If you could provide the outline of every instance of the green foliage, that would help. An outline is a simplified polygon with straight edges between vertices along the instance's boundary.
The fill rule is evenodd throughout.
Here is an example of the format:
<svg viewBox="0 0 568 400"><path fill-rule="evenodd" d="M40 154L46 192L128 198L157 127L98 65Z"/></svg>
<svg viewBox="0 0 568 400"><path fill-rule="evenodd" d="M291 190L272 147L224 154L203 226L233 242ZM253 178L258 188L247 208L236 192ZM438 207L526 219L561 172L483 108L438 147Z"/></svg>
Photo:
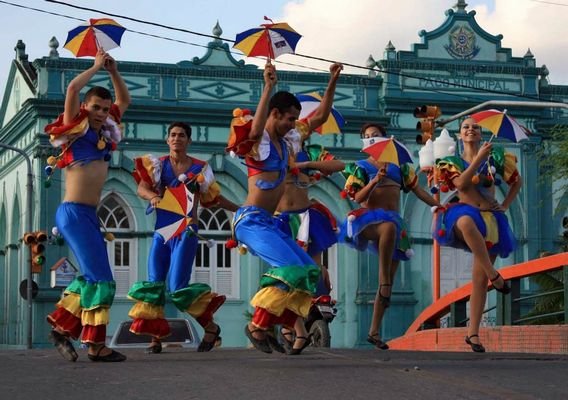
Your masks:
<svg viewBox="0 0 568 400"><path fill-rule="evenodd" d="M542 154L542 167L549 172L553 178L566 178L568 175L568 126L564 125L557 125L546 133L550 138Z"/></svg>
<svg viewBox="0 0 568 400"><path fill-rule="evenodd" d="M560 292L538 297L533 307L524 317L528 317L548 314L551 313L564 311L565 301L563 292ZM563 271L561 270L532 276L530 279L539 286L541 293L554 291L563 289L565 283L563 277ZM528 324L535 324L539 325L546 324L558 324L565 323L563 314L560 315L543 317L529 321Z"/></svg>

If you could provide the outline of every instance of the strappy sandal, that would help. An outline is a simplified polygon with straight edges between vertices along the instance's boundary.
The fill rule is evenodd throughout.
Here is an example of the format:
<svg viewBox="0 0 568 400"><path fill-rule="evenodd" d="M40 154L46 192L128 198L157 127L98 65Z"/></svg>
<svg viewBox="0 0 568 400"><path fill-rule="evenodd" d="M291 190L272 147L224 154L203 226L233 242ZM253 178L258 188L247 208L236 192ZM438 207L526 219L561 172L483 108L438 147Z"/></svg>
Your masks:
<svg viewBox="0 0 568 400"><path fill-rule="evenodd" d="M161 341L155 338L154 337L150 346L146 348L146 353L151 354L158 354L162 352L162 346Z"/></svg>
<svg viewBox="0 0 568 400"><path fill-rule="evenodd" d="M477 334L472 334L474 335L466 336L465 338L465 342L469 345L470 345L473 352L483 353L485 350L484 346L479 343L475 343L470 340L475 337L479 338L479 335Z"/></svg>
<svg viewBox="0 0 568 400"><path fill-rule="evenodd" d="M496 275L494 278L490 279L490 281L493 285L493 288L499 292L504 294L508 294L512 291L510 287L505 280L504 280L499 272L498 271ZM494 285L494 283L500 279L500 278L503 279L503 285L500 289Z"/></svg>
<svg viewBox="0 0 568 400"><path fill-rule="evenodd" d="M309 334L308 337L302 336L296 336L296 340L303 340L304 342L300 348L296 348L292 347L288 354L291 355L300 355L304 349L308 347L312 342L312 334Z"/></svg>
<svg viewBox="0 0 568 400"><path fill-rule="evenodd" d="M268 341L266 331L259 328L253 330L249 330L248 323L245 327L245 334L249 340L257 350L261 351L265 353L272 353L273 351ZM256 339L252 334L256 332L263 332L265 335L265 339Z"/></svg>
<svg viewBox="0 0 568 400"><path fill-rule="evenodd" d="M208 352L212 350L217 344L221 342L222 338L220 336L221 330L220 326L216 325L217 329L213 331L209 330L205 330L205 334L211 334L215 335L212 341L207 341L203 338L198 347L197 351L200 352Z"/></svg>
<svg viewBox="0 0 568 400"><path fill-rule="evenodd" d="M390 305L391 299L391 295L387 296L383 296L381 293L381 288L384 287L392 287L392 284L380 284L379 287L379 293L378 291L379 296L379 300L385 309L389 307Z"/></svg>
<svg viewBox="0 0 568 400"><path fill-rule="evenodd" d="M383 350L388 350L389 348L388 344L387 344L380 339L378 333L373 335L369 334L367 338L367 342L374 345L377 348Z"/></svg>
<svg viewBox="0 0 568 400"><path fill-rule="evenodd" d="M88 357L91 361L96 362L121 362L127 360L126 356L116 351L111 349L111 353L108 354L103 356L100 355L101 351L107 346L103 346L101 347L100 347L96 354L97 355L88 354Z"/></svg>
<svg viewBox="0 0 568 400"><path fill-rule="evenodd" d="M284 346L288 352L293 348L294 340L294 331L290 330L284 331L285 328L282 328L280 332L284 342Z"/></svg>
<svg viewBox="0 0 568 400"><path fill-rule="evenodd" d="M74 362L78 359L78 355L74 348L73 344L71 342L68 337L52 329L48 336L49 340L53 343L56 348L61 356L68 361Z"/></svg>

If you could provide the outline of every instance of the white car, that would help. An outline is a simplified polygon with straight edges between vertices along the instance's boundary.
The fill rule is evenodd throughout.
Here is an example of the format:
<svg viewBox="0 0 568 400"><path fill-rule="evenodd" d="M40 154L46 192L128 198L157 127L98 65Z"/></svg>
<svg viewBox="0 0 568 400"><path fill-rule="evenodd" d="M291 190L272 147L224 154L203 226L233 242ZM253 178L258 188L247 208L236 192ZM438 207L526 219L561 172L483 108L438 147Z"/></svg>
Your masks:
<svg viewBox="0 0 568 400"><path fill-rule="evenodd" d="M162 343L164 347L198 348L200 341L200 337L194 325L190 320L181 318L167 318L172 333L167 337L162 339ZM129 331L132 320L127 320L120 323L113 336L109 347L114 348L145 348L149 346L151 342L151 336L145 335L137 335Z"/></svg>

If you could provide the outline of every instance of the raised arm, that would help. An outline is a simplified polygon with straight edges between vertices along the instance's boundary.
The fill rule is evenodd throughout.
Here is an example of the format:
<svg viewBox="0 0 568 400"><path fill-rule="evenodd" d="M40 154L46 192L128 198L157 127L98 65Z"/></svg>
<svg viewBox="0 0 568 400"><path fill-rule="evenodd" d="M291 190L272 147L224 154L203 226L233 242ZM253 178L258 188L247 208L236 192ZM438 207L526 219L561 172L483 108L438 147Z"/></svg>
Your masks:
<svg viewBox="0 0 568 400"><path fill-rule="evenodd" d="M328 119L333 103L337 81L343 68L343 64L335 63L330 66L330 77L329 82L321 102L312 117L309 118L308 123L311 132L323 124Z"/></svg>
<svg viewBox="0 0 568 400"><path fill-rule="evenodd" d="M94 65L75 77L69 84L67 88L64 109L64 124L70 124L80 111L80 92L97 72L103 67L107 56L101 49L96 55Z"/></svg>
<svg viewBox="0 0 568 400"><path fill-rule="evenodd" d="M254 117L249 135L249 139L255 140L259 139L262 135L264 131L269 112L269 102L272 90L277 83L277 79L275 67L268 62L265 67L263 75L264 79L264 87Z"/></svg>
<svg viewBox="0 0 568 400"><path fill-rule="evenodd" d="M486 161L488 157L491 152L492 146L490 143L487 142L482 145L474 159L470 165L458 176L452 180L456 188L460 191L464 190L472 185L472 179L474 175L476 175L478 168Z"/></svg>
<svg viewBox="0 0 568 400"><path fill-rule="evenodd" d="M307 161L299 162L295 163L295 167L302 169L306 168L318 170L327 175L329 175L333 173L342 171L345 167L345 163L339 160L332 159L334 160L311 161Z"/></svg>
<svg viewBox="0 0 568 400"><path fill-rule="evenodd" d="M104 67L108 72L110 76L113 86L115 94L115 102L114 102L121 112L121 117L127 109L131 102L131 98L126 84L123 79L118 70L116 62L108 53L105 59Z"/></svg>

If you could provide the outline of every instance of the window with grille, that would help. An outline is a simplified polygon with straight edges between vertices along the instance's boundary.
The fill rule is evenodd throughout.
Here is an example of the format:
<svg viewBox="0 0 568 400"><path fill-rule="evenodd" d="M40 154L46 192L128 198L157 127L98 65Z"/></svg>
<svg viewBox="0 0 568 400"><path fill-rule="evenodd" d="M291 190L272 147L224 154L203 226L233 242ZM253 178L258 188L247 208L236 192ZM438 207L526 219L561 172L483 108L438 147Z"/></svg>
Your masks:
<svg viewBox="0 0 568 400"><path fill-rule="evenodd" d="M125 298L131 286L137 280L136 271L136 248L137 244L136 239L125 237L125 233L132 233L132 214L126 204L121 198L114 194L110 194L102 202L97 212L102 227L108 232L112 233L115 237L114 241L107 242L107 250L111 267L116 285L116 297L121 298Z"/></svg>
<svg viewBox="0 0 568 400"><path fill-rule="evenodd" d="M239 284L239 261L238 252L225 247L226 240L231 236L231 225L230 227L231 216L229 212L219 208L201 208L199 215L199 233L205 238L209 240L211 246L207 246L207 241L203 240L199 241L194 268L191 280L192 283L204 283L209 284L214 292L225 295L229 298L237 299L240 297Z"/></svg>

